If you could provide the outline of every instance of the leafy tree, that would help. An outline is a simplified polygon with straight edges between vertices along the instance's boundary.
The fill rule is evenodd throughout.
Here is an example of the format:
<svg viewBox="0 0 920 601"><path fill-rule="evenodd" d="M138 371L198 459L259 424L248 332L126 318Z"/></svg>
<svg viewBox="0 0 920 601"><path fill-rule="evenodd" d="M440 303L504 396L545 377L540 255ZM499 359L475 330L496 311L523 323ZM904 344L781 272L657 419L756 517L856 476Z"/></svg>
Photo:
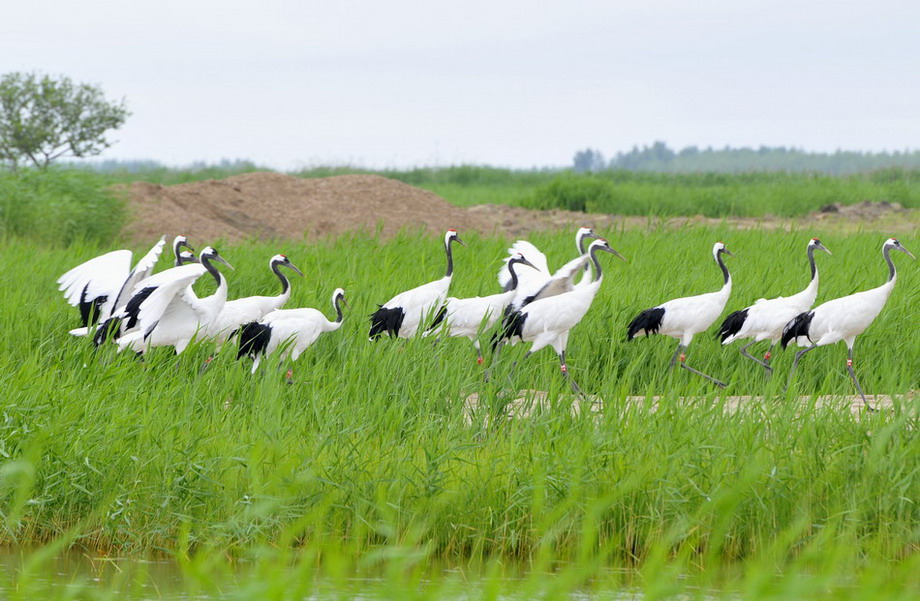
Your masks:
<svg viewBox="0 0 920 601"><path fill-rule="evenodd" d="M600 151L589 148L579 151L574 155L573 164L573 170L578 173L601 171L607 166L604 158Z"/></svg>
<svg viewBox="0 0 920 601"><path fill-rule="evenodd" d="M130 114L123 100L117 103L106 100L100 88L89 84L77 84L67 77L54 78L48 75L14 72L0 76L0 161L6 162L14 172L20 164L29 162L40 169L45 169L54 161L63 157L85 157L97 155L112 144L105 137L108 131L119 128Z"/></svg>

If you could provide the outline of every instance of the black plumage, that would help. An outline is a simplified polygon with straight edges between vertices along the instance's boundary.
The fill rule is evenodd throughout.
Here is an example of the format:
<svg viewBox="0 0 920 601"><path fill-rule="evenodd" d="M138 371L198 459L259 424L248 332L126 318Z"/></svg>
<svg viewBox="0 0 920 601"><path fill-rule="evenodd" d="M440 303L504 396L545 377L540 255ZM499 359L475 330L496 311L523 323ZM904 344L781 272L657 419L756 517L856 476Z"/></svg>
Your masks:
<svg viewBox="0 0 920 601"><path fill-rule="evenodd" d="M370 316L371 322L371 326L369 334L369 339L374 340L383 334L387 334L392 337L397 335L402 325L405 315L404 311L401 307L389 308L385 308L380 305L378 310Z"/></svg>
<svg viewBox="0 0 920 601"><path fill-rule="evenodd" d="M798 315L787 324L784 329L781 340L781 346L785 349L790 341L801 336L808 338L811 342L809 335L809 330L810 324L814 316L814 311L806 311Z"/></svg>
<svg viewBox="0 0 920 601"><path fill-rule="evenodd" d="M508 312L506 308L506 312L503 317L500 330L492 335L491 344L494 351L499 344L510 340L515 337L522 338L524 325L528 314L517 311Z"/></svg>
<svg viewBox="0 0 920 601"><path fill-rule="evenodd" d="M652 334L658 333L665 313L665 309L659 307L642 311L628 326L628 333L627 340L631 340L638 334L644 330L647 337Z"/></svg>
<svg viewBox="0 0 920 601"><path fill-rule="evenodd" d="M447 306L445 305L440 308L434 319L432 323L428 328L429 331L435 329L445 320L447 313Z"/></svg>
<svg viewBox="0 0 920 601"><path fill-rule="evenodd" d="M723 321L716 336L724 342L728 338L738 333L742 327L747 318L748 312L748 308L733 312Z"/></svg>
<svg viewBox="0 0 920 601"><path fill-rule="evenodd" d="M246 324L239 329L240 335L240 342L237 360L246 355L254 359L260 354L264 353L269 343L271 336L271 327L267 324L262 324L254 321Z"/></svg>
<svg viewBox="0 0 920 601"><path fill-rule="evenodd" d="M101 313L101 308L108 298L107 294L93 299L87 299L87 292L90 284L87 284L82 291L79 304L79 309L81 317L81 323L83 327L87 327L97 322Z"/></svg>

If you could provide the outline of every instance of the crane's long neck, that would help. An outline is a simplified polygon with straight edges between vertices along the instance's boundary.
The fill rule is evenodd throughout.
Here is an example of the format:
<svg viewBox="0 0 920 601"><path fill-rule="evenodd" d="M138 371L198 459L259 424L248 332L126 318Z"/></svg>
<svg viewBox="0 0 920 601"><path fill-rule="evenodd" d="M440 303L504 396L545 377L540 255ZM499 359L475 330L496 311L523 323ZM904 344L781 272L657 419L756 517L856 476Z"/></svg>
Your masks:
<svg viewBox="0 0 920 601"><path fill-rule="evenodd" d="M451 244L453 238L449 238L445 243L445 247L447 259L447 266L446 273L445 277L451 277L453 270L453 264Z"/></svg>
<svg viewBox="0 0 920 601"><path fill-rule="evenodd" d="M722 254L720 251L716 256L716 261L718 265L722 271L724 280L723 289L728 288L730 291L731 285L731 277L729 271L727 267L724 263L722 258Z"/></svg>
<svg viewBox="0 0 920 601"><path fill-rule="evenodd" d="M288 278L280 271L279 267L279 263L273 261L271 265L271 270L273 271L280 281L282 289L281 290L280 296L289 296L290 292L290 286Z"/></svg>
<svg viewBox="0 0 920 601"><path fill-rule="evenodd" d="M518 286L519 282L518 276L516 272L516 266L519 262L513 259L508 262L508 270L510 274L511 279L509 283L508 291L516 291Z"/></svg>
<svg viewBox="0 0 920 601"><path fill-rule="evenodd" d="M897 275L896 269L894 264L890 256L890 247L886 245L883 250L883 254L885 259L888 264L889 268L889 274L887 282L892 282L896 281Z"/></svg>
<svg viewBox="0 0 920 601"><path fill-rule="evenodd" d="M343 298L340 294L336 294L332 301L333 307L336 314L335 321L329 322L329 326L331 330L338 329L341 325L343 321L343 313L341 305Z"/></svg>
<svg viewBox="0 0 920 601"><path fill-rule="evenodd" d="M173 249L175 258L175 266L180 266L184 263L181 255L181 250L182 246L181 242L177 241L174 245Z"/></svg>
<svg viewBox="0 0 920 601"><path fill-rule="evenodd" d="M212 264L208 257L201 257L201 263L214 279L217 285L217 289L212 298L223 298L225 301L227 294L227 284L225 279L218 269Z"/></svg>
<svg viewBox="0 0 920 601"><path fill-rule="evenodd" d="M806 293L811 293L812 297L816 297L819 280L819 276L818 271L814 257L814 246L809 246L807 250L807 254L810 266L811 275L811 279L808 285L803 292ZM814 298L812 298L813 303Z"/></svg>
<svg viewBox="0 0 920 601"><path fill-rule="evenodd" d="M592 281L593 282L600 283L603 277L603 273L601 265L598 259L596 254L599 247L595 246L590 248L590 254L591 262L595 271L595 276Z"/></svg>

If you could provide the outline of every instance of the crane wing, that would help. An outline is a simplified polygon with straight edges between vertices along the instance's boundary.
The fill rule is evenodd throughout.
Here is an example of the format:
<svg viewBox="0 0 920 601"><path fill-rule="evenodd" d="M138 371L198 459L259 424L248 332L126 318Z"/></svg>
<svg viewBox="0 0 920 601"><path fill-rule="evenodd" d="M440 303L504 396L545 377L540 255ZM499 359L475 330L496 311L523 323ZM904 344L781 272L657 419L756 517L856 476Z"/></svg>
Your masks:
<svg viewBox="0 0 920 601"><path fill-rule="evenodd" d="M182 313L187 313L190 320L197 320L198 316L196 311L198 300L190 288L197 278L204 274L207 270L201 264L192 264L175 268L162 272L160 276L172 272L167 281L160 281L158 287L139 305L138 318L140 329L145 337L149 335L160 321L167 317L178 317Z"/></svg>
<svg viewBox="0 0 920 601"><path fill-rule="evenodd" d="M551 275L546 256L536 247L530 242L523 240L517 240L508 250L509 256L504 259L504 264L500 269L498 275L498 281L504 290L510 284L511 278L507 263L515 253L520 253L529 261L534 265L535 269L528 268L515 270L518 276L520 288L527 281L533 281L538 280L542 282Z"/></svg>
<svg viewBox="0 0 920 601"><path fill-rule="evenodd" d="M570 261L564 265L552 275L539 290L525 298L523 302L524 305L534 301L568 292L574 289L574 281L583 269L590 259L589 255L585 254Z"/></svg>
<svg viewBox="0 0 920 601"><path fill-rule="evenodd" d="M112 307L113 309L112 313L126 304L138 283L148 278L151 274L162 252L166 242L164 235L138 262L125 280Z"/></svg>
<svg viewBox="0 0 920 601"><path fill-rule="evenodd" d="M116 250L91 259L70 270L58 278L59 290L63 292L68 303L73 306L79 305L85 289L87 298L91 299L103 296L115 297L129 273L132 254L130 250Z"/></svg>

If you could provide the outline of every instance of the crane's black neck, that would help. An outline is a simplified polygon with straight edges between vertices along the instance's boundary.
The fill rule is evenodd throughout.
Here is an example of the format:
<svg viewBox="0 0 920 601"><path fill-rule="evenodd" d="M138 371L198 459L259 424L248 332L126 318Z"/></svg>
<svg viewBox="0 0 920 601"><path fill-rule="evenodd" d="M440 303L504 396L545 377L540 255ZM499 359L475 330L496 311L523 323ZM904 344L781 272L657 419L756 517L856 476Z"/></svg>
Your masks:
<svg viewBox="0 0 920 601"><path fill-rule="evenodd" d="M271 264L271 269L279 279L282 287L281 294L285 294L289 289L289 281L287 277L280 271L279 267L283 262L275 260Z"/></svg>
<svg viewBox="0 0 920 601"><path fill-rule="evenodd" d="M222 276L219 271L211 262L209 256L203 255L200 259L201 263L214 279L217 285L220 286L222 282L221 281Z"/></svg>
<svg viewBox="0 0 920 601"><path fill-rule="evenodd" d="M580 255L584 255L586 253L585 244L585 240L587 236L583 235L579 235L576 242L577 248Z"/></svg>
<svg viewBox="0 0 920 601"><path fill-rule="evenodd" d="M591 246L590 249L590 256L595 272L594 280L592 281L598 282L602 279L603 275L601 265L598 259L596 254L600 246Z"/></svg>
<svg viewBox="0 0 920 601"><path fill-rule="evenodd" d="M445 277L451 277L453 270L453 264L451 244L454 240L454 238L450 238L446 241L445 245L447 260L447 266L446 273Z"/></svg>
<svg viewBox="0 0 920 601"><path fill-rule="evenodd" d="M333 305L336 315L335 323L341 323L343 320L343 314L341 304L344 298L342 294L337 294L333 300Z"/></svg>
<svg viewBox="0 0 920 601"><path fill-rule="evenodd" d="M810 265L811 273L811 279L814 280L817 275L817 270L816 263L814 257L814 245L809 245L807 250L807 254Z"/></svg>
<svg viewBox="0 0 920 601"><path fill-rule="evenodd" d="M513 258L509 261L507 266L511 277L510 283L506 291L511 291L516 290L519 282L517 274L515 270L516 265L521 262L518 258Z"/></svg>
<svg viewBox="0 0 920 601"><path fill-rule="evenodd" d="M896 275L896 269L894 264L890 256L890 251L891 247L886 245L883 250L884 257L888 264L889 268L888 282L894 279Z"/></svg>
<svg viewBox="0 0 920 601"><path fill-rule="evenodd" d="M730 276L729 271L723 261L722 256L723 252L719 251L716 254L716 260L718 264L722 271L724 280L724 284L728 284L730 280Z"/></svg>

